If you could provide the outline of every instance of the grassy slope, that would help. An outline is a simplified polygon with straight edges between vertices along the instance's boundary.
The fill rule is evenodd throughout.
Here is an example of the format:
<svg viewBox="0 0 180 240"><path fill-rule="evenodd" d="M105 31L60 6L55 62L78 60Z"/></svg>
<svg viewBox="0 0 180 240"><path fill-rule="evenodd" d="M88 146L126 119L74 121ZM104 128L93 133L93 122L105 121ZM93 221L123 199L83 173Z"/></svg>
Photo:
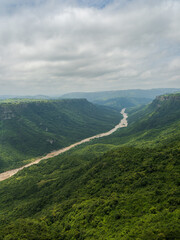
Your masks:
<svg viewBox="0 0 180 240"><path fill-rule="evenodd" d="M168 128L176 128L179 121L179 104L177 95L165 100L158 99L146 109L138 113L132 113L130 118L131 122L129 133L132 137L136 133L136 147L129 146L121 147L117 146L118 136L127 140L127 130L123 129L113 136L105 138L110 144L95 143L95 140L92 145L87 144L55 158L41 162L39 166L34 166L19 173L11 179L1 183L0 190L1 197L0 202L0 220L1 232L0 239L109 239L123 239L172 240L179 239L180 234L178 218L180 214L178 207L179 201L179 176L180 140L178 136L174 139ZM144 137L142 147L142 139L138 138L138 132L142 138L143 128L145 133L154 129L158 130L150 142L149 137ZM167 132L166 141L161 142L162 127ZM152 128L148 121L154 123L153 119L159 119ZM142 124L134 123L140 115ZM168 116L166 110L173 109ZM162 116L166 116L166 121L163 122ZM158 136L161 143L156 143ZM136 126L140 126L137 131Z"/></svg>
<svg viewBox="0 0 180 240"><path fill-rule="evenodd" d="M35 100L21 100L7 101L0 104L0 150L1 148L0 157L0 171L4 170L8 168L13 168L24 164L26 160L30 159L71 144L86 137L92 136L98 133L104 132L114 127L120 120L120 114L113 110L93 105L84 99L77 100L56 100L58 101L48 100L41 101Z"/></svg>

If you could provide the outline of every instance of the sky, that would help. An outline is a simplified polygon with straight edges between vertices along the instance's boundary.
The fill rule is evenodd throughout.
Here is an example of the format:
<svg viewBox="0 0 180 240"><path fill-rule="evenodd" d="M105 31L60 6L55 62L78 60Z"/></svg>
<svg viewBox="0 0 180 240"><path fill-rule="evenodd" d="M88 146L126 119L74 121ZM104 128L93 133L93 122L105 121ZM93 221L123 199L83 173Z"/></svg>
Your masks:
<svg viewBox="0 0 180 240"><path fill-rule="evenodd" d="M69 92L118 90L125 89L175 88L180 88L180 0L174 0L71 0L0 0L0 95L35 95L39 94L50 95L60 95Z"/></svg>

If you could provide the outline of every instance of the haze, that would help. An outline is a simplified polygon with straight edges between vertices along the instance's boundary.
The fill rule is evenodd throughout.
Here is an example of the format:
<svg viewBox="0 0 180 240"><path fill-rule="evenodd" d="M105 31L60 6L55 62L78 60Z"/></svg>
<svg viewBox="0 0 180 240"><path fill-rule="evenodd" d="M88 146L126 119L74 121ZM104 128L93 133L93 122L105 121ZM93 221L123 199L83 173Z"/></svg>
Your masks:
<svg viewBox="0 0 180 240"><path fill-rule="evenodd" d="M144 0L94 1L59 1L54 0L50 1L34 0L29 1L25 0L0 0L0 94L18 94L22 95L29 94L44 94L49 95L77 91L95 91L142 88L175 87L180 88L180 30L179 26L180 20L180 1L176 0L161 0L157 1L151 0L142 1Z"/></svg>

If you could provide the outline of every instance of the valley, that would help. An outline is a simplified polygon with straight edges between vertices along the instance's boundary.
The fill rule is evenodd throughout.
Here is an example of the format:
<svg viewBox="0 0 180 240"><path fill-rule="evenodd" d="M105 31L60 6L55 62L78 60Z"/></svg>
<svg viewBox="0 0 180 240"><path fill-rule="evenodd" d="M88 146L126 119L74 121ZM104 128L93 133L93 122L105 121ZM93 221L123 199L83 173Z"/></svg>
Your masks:
<svg viewBox="0 0 180 240"><path fill-rule="evenodd" d="M105 107L98 106L91 103L84 99L76 99L72 100L68 99L62 100L49 100L15 99L13 100L6 100L0 103L0 173L11 169L18 168L31 162L35 161L37 157L48 154L48 153L68 146L85 138L104 132L108 131L118 124L122 114L116 110Z"/></svg>
<svg viewBox="0 0 180 240"><path fill-rule="evenodd" d="M112 129L109 131L108 132L99 134L82 140L69 146L59 150L55 151L52 152L43 157L41 157L32 162L21 167L16 169L10 170L6 172L0 173L0 181L7 179L25 168L32 166L32 165L37 164L41 161L45 159L47 159L52 158L73 148L84 143L91 141L91 140L107 136L111 135L113 133L118 129L123 127L127 127L128 123L127 122L127 117L128 117L126 113L125 114L125 109L122 109L121 113L123 116L123 118L118 125L117 125Z"/></svg>
<svg viewBox="0 0 180 240"><path fill-rule="evenodd" d="M50 240L70 240L81 239L88 240L92 239L131 240L137 239L144 240L178 240L180 235L179 227L180 221L179 197L180 191L179 187L180 155L180 93L158 96L148 105L135 108L129 108L122 112L123 116L120 127L108 130L103 134L98 133L91 137L84 138L85 143L79 144L65 152L49 159L45 158L37 164L25 168L6 180L0 182L0 239ZM128 128L126 120L128 113ZM76 142L81 143L82 139ZM93 141L88 141L93 138Z"/></svg>
<svg viewBox="0 0 180 240"><path fill-rule="evenodd" d="M141 0L69 0L65 1L23 0L0 0L0 240L180 240L180 47L180 0L145 1Z"/></svg>

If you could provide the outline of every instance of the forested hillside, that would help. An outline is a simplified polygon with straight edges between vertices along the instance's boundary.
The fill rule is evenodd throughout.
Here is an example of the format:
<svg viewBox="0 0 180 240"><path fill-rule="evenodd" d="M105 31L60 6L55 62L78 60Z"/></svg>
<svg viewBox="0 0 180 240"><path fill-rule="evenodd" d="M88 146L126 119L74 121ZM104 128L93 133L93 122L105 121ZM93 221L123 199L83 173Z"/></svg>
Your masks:
<svg viewBox="0 0 180 240"><path fill-rule="evenodd" d="M99 142L120 145L118 144L129 146L137 146L141 147L145 146L154 147L158 145L161 145L173 142L177 139L179 140L180 132L180 92L175 94L165 95L159 96L150 104L146 106L135 109L129 110L128 127L116 132L115 134L105 139L100 139Z"/></svg>
<svg viewBox="0 0 180 240"><path fill-rule="evenodd" d="M180 180L179 176L180 148L180 136L178 128L180 123L180 94L157 97L148 107L129 112L130 126L126 129L121 129L111 136L106 137L78 147L52 159L43 161L38 165L23 170L12 178L0 183L0 239L54 239L79 239L132 240L136 239L147 240L178 240L180 235L179 224L180 211L179 206L179 188Z"/></svg>
<svg viewBox="0 0 180 240"><path fill-rule="evenodd" d="M8 168L13 168L21 165L25 163L25 161L44 154L56 149L64 147L84 138L109 130L120 121L120 113L110 109L96 106L84 99L68 100L38 100L23 99L19 100L8 100L0 102L0 172Z"/></svg>

